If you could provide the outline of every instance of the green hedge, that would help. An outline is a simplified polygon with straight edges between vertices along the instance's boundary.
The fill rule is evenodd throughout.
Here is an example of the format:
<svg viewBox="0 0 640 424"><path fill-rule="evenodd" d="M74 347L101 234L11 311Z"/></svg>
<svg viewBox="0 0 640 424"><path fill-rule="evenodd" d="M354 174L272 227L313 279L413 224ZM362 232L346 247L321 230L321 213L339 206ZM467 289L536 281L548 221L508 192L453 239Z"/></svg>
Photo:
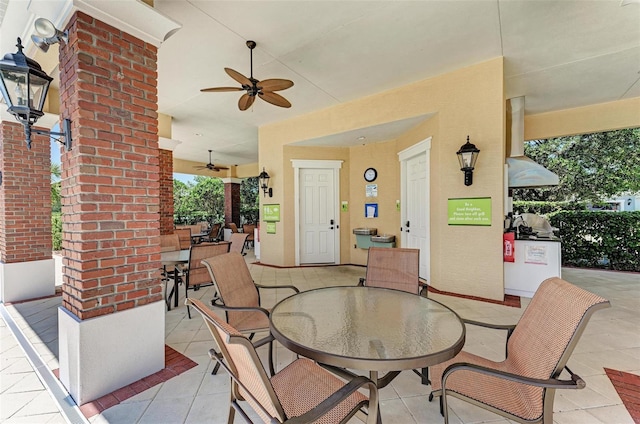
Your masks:
<svg viewBox="0 0 640 424"><path fill-rule="evenodd" d="M596 202L558 202L536 201L514 201L513 206L514 214L533 213L546 216L551 213L561 211L586 211L589 207L593 207L606 210L609 205L603 202L598 203Z"/></svg>
<svg viewBox="0 0 640 424"><path fill-rule="evenodd" d="M62 249L62 218L60 212L53 212L51 217L52 229L52 247L53 251L58 251Z"/></svg>
<svg viewBox="0 0 640 424"><path fill-rule="evenodd" d="M562 241L562 261L564 265L640 272L640 211L627 212L563 211L548 214L551 225L560 229L559 235Z"/></svg>

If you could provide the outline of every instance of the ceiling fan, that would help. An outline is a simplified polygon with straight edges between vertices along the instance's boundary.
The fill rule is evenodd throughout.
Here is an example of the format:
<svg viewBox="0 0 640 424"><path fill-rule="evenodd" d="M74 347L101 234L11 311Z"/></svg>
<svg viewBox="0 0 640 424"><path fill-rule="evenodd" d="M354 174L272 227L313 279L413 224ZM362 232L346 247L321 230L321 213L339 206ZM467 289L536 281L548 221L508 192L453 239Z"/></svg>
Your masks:
<svg viewBox="0 0 640 424"><path fill-rule="evenodd" d="M194 166L195 169L209 169L209 170L217 172L221 170L228 170L229 168L227 167L215 165L212 163L211 156L212 150L208 150L209 154L209 163L204 166Z"/></svg>
<svg viewBox="0 0 640 424"><path fill-rule="evenodd" d="M255 100L256 96L267 102L280 107L287 108L291 107L291 103L279 94L274 93L274 91L280 91L291 87L295 84L292 81L284 79L268 79L261 81L253 78L253 65L252 56L253 50L256 46L256 42L250 40L245 42L251 53L251 73L249 78L238 72L230 68L224 68L225 72L232 78L241 84L243 87L217 87L201 89L200 92L209 92L246 91L239 99L238 106L241 111L247 110L252 105Z"/></svg>

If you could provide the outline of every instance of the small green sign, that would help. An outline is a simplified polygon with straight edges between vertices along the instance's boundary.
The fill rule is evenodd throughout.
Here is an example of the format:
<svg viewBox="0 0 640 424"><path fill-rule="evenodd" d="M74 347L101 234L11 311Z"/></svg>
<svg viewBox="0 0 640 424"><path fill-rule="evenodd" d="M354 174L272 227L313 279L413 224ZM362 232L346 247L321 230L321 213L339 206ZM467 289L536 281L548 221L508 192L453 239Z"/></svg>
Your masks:
<svg viewBox="0 0 640 424"><path fill-rule="evenodd" d="M341 211L344 212L348 212L348 201L342 201L341 204Z"/></svg>
<svg viewBox="0 0 640 424"><path fill-rule="evenodd" d="M491 198L488 197L484 198L468 198L448 199L448 225L461 225L484 226L490 226L492 213L491 204Z"/></svg>
<svg viewBox="0 0 640 424"><path fill-rule="evenodd" d="M263 204L263 221L270 222L280 222L280 204Z"/></svg>
<svg viewBox="0 0 640 424"><path fill-rule="evenodd" d="M267 234L276 234L276 222L267 222L266 225L266 230Z"/></svg>

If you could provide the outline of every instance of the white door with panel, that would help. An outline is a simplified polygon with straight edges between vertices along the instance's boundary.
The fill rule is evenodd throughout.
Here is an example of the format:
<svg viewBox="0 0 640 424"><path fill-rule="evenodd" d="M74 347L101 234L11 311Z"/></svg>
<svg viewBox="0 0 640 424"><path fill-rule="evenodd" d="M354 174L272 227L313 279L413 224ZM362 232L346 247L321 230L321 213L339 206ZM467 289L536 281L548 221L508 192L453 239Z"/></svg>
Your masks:
<svg viewBox="0 0 640 424"><path fill-rule="evenodd" d="M420 276L428 281L430 276L430 229L429 198L429 160L430 138L399 153L401 164L401 237L403 247L420 249Z"/></svg>
<svg viewBox="0 0 640 424"><path fill-rule="evenodd" d="M339 231L337 221L337 207L335 199L334 169L313 169L301 168L299 172L299 221L300 225L299 232L299 264L322 263L336 263L335 239Z"/></svg>

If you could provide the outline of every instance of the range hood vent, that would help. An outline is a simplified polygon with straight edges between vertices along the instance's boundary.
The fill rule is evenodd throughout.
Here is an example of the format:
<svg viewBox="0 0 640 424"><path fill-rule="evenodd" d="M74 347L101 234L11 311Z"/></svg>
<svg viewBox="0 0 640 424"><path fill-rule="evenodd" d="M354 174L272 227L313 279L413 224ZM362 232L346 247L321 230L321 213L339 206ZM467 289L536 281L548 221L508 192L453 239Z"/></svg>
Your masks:
<svg viewBox="0 0 640 424"><path fill-rule="evenodd" d="M508 118L507 122L508 136L510 143L510 156L506 160L508 167L508 188L534 188L559 185L559 176L548 170L539 164L524 155L524 97L516 97L508 100L507 104Z"/></svg>

